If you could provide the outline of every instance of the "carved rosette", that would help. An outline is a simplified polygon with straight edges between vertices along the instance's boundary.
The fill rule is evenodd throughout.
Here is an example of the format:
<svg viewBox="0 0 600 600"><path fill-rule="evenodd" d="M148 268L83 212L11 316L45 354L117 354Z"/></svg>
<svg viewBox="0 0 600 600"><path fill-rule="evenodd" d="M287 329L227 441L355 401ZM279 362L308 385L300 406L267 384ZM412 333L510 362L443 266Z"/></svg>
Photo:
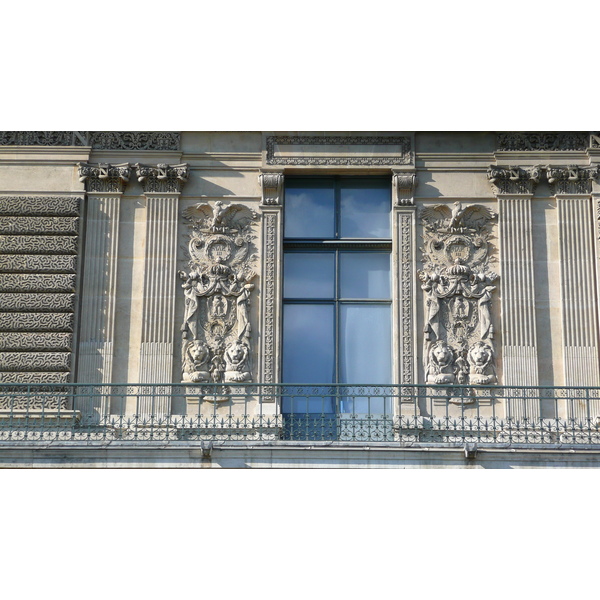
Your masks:
<svg viewBox="0 0 600 600"><path fill-rule="evenodd" d="M282 206L284 175L282 172L264 172L259 175L259 179L262 187L262 206Z"/></svg>
<svg viewBox="0 0 600 600"><path fill-rule="evenodd" d="M553 167L547 166L546 171L547 178L554 195L561 194L573 195L571 194L591 194L593 180L597 178L600 172L599 167L580 167L576 165L572 165L567 167Z"/></svg>
<svg viewBox="0 0 600 600"><path fill-rule="evenodd" d="M494 330L491 318L491 303L497 274L490 269L491 235L491 223L498 216L483 205L464 206L456 201L451 209L447 204L424 208L421 213L424 244L422 249L424 269L418 272L425 295L424 362L426 384L470 384L483 385L496 383L493 340Z"/></svg>
<svg viewBox="0 0 600 600"><path fill-rule="evenodd" d="M508 166L504 167L491 165L488 169L487 174L490 183L495 194L522 194L533 195L535 187L540 180L541 174L541 167L538 166L527 168Z"/></svg>
<svg viewBox="0 0 600 600"><path fill-rule="evenodd" d="M414 206L414 193L417 183L417 178L416 173L393 172L393 185L396 191L396 206Z"/></svg>
<svg viewBox="0 0 600 600"><path fill-rule="evenodd" d="M142 185L145 193L179 193L187 180L189 175L189 166L185 163L176 165L158 164L156 167L138 164L135 165L137 178Z"/></svg>
<svg viewBox="0 0 600 600"><path fill-rule="evenodd" d="M85 183L87 192L121 193L129 180L130 174L130 167L128 163L114 165L99 163L100 164L78 163L78 168L79 180Z"/></svg>
<svg viewBox="0 0 600 600"><path fill-rule="evenodd" d="M253 381L252 350L252 341L249 311L256 274L254 270L256 255L254 225L259 215L243 204L226 204L217 200L213 205L199 203L183 212L191 230L189 245L189 272L179 271L185 298L185 312L182 327L182 382L187 383L237 383Z"/></svg>

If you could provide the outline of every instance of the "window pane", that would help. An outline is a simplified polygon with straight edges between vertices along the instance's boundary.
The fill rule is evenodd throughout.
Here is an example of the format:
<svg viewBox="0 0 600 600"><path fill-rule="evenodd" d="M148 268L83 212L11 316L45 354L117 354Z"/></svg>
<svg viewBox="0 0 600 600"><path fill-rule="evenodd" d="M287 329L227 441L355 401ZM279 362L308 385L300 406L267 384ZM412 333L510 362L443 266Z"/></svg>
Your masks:
<svg viewBox="0 0 600 600"><path fill-rule="evenodd" d="M319 383L328 384L335 381L334 344L334 306L330 304L285 304L283 316L283 371L282 378L284 383ZM334 413L334 402L331 397L307 396L309 390L301 391L291 391L289 396L283 398L282 412L287 413Z"/></svg>
<svg viewBox="0 0 600 600"><path fill-rule="evenodd" d="M284 308L283 323L283 381L287 383L321 383L326 384L334 382L335 375L334 358L334 307L330 304L285 304Z"/></svg>
<svg viewBox="0 0 600 600"><path fill-rule="evenodd" d="M289 253L284 254L284 298L333 298L335 287L335 257L333 253Z"/></svg>
<svg viewBox="0 0 600 600"><path fill-rule="evenodd" d="M341 237L348 238L390 238L391 189L388 185L368 187L367 183L353 182L343 182L340 190L341 214Z"/></svg>
<svg viewBox="0 0 600 600"><path fill-rule="evenodd" d="M390 253L340 252L340 298L378 299L390 299Z"/></svg>
<svg viewBox="0 0 600 600"><path fill-rule="evenodd" d="M297 184L291 183L285 186L285 206L284 213L285 217L284 236L290 238L335 238L335 195L333 182L317 182L313 183Z"/></svg>
<svg viewBox="0 0 600 600"><path fill-rule="evenodd" d="M340 315L340 382L354 384L390 384L392 379L391 364L391 307L387 305L342 304ZM379 397L344 398L341 404L342 412L379 414L390 413L391 407L390 399Z"/></svg>

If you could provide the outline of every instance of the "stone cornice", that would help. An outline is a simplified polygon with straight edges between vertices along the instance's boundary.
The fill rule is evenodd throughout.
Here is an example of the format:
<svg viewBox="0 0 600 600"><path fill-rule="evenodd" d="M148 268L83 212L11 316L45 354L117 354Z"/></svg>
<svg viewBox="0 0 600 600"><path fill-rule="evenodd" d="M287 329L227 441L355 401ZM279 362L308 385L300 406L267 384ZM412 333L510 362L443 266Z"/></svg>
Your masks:
<svg viewBox="0 0 600 600"><path fill-rule="evenodd" d="M137 179L142 185L145 193L176 193L180 192L189 175L189 168L187 163L183 163L176 165L158 164L156 167L138 164L135 165Z"/></svg>
<svg viewBox="0 0 600 600"><path fill-rule="evenodd" d="M535 188L541 177L541 167L537 166L526 168L515 166L498 166L490 165L486 174L495 194L526 195L533 195Z"/></svg>
<svg viewBox="0 0 600 600"><path fill-rule="evenodd" d="M82 163L78 163L79 180L86 183L86 192L99 192L118 193L122 192L124 187L129 180L130 174L130 167L128 163L119 164L115 165L102 163L96 164Z"/></svg>
<svg viewBox="0 0 600 600"><path fill-rule="evenodd" d="M281 206L283 202L283 190L284 176L283 172L264 171L259 174L259 179L262 189L262 200L261 205L266 206Z"/></svg>
<svg viewBox="0 0 600 600"><path fill-rule="evenodd" d="M547 179L555 196L562 194L568 195L591 194L593 180L597 179L600 173L600 167L581 167L576 165L572 165L568 167L558 167L546 166L546 173Z"/></svg>

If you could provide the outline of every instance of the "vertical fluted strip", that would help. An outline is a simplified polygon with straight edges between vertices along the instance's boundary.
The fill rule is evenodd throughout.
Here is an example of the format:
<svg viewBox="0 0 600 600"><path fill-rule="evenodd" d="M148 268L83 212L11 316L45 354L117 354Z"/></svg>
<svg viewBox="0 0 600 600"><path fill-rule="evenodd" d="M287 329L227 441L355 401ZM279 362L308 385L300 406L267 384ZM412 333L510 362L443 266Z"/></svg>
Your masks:
<svg viewBox="0 0 600 600"><path fill-rule="evenodd" d="M535 313L534 262L533 253L531 200L529 196L513 197L505 197L498 195L499 207L500 256L502 272L501 285L502 320L502 352L504 383L509 386L539 386ZM526 394L520 392L511 401L510 412L513 418L539 418L539 402L533 398L525 398Z"/></svg>
<svg viewBox="0 0 600 600"><path fill-rule="evenodd" d="M176 289L176 276L178 195L172 195L166 197L147 195L147 208L144 289L142 316L142 332L139 382L144 383L165 384L171 382L173 375L174 308ZM138 408L139 413L162 416L170 414L170 387L164 386L160 388L149 388L140 400Z"/></svg>
<svg viewBox="0 0 600 600"><path fill-rule="evenodd" d="M590 197L557 197L559 228L560 266L565 386L599 386L600 382L598 358L598 318L595 296L596 283L594 257L595 253L594 237L595 225Z"/></svg>
<svg viewBox="0 0 600 600"><path fill-rule="evenodd" d="M112 383L116 286L120 200L120 194L110 194L104 195L88 194L86 237L84 259L84 272L82 292L81 325L79 352L78 380L82 383L99 384ZM103 394L89 400L94 406L81 407L85 413L91 414L96 409L102 414L108 414L108 395Z"/></svg>

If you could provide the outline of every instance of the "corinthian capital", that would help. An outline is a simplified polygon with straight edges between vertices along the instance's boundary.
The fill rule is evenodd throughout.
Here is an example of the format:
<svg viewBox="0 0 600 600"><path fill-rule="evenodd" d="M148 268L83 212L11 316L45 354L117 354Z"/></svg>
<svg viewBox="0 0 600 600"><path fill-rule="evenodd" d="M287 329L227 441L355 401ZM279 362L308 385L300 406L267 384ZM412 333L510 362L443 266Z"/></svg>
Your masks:
<svg viewBox="0 0 600 600"><path fill-rule="evenodd" d="M600 171L599 167L580 167L576 165L572 165L567 167L546 167L546 175L554 195L559 194L590 194L592 190L592 181L598 177Z"/></svg>
<svg viewBox="0 0 600 600"><path fill-rule="evenodd" d="M535 188L541 177L541 167L537 166L528 168L524 168L516 166L508 166L504 167L491 165L488 169L487 174L490 183L495 194L522 194L533 195Z"/></svg>
<svg viewBox="0 0 600 600"><path fill-rule="evenodd" d="M396 191L396 206L414 206L414 193L417 183L417 177L415 172L403 172L393 171L393 185Z"/></svg>
<svg viewBox="0 0 600 600"><path fill-rule="evenodd" d="M142 185L145 193L151 192L166 193L175 193L180 192L189 175L189 168L186 163L175 165L159 164L155 166L142 165L138 163L135 165L137 178Z"/></svg>
<svg viewBox="0 0 600 600"><path fill-rule="evenodd" d="M259 175L259 180L262 187L262 205L275 206L282 206L284 176L283 172L264 172Z"/></svg>
<svg viewBox="0 0 600 600"><path fill-rule="evenodd" d="M79 180L85 183L87 192L109 192L111 193L122 192L125 185L129 180L130 174L130 167L128 163L118 164L114 165L102 163L97 164L83 163L77 163L78 168Z"/></svg>

